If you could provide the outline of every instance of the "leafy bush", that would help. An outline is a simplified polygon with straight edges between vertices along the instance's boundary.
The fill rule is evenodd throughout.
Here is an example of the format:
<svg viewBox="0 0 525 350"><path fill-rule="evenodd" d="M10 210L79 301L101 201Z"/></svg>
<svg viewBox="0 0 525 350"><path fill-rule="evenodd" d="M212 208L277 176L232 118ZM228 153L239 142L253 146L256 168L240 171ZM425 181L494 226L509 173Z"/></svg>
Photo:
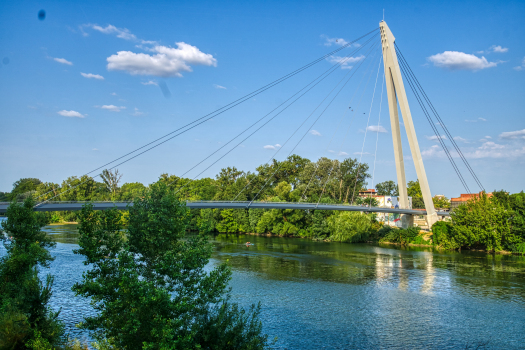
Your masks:
<svg viewBox="0 0 525 350"><path fill-rule="evenodd" d="M371 216L359 212L339 211L328 218L328 225L330 232L330 239L334 241L345 242L350 242L354 243L367 241L371 228Z"/></svg>
<svg viewBox="0 0 525 350"><path fill-rule="evenodd" d="M415 238L419 235L420 230L416 227L412 227L405 229L393 229L388 232L384 237L380 239L380 242L399 243L403 245L406 245L413 242Z"/></svg>

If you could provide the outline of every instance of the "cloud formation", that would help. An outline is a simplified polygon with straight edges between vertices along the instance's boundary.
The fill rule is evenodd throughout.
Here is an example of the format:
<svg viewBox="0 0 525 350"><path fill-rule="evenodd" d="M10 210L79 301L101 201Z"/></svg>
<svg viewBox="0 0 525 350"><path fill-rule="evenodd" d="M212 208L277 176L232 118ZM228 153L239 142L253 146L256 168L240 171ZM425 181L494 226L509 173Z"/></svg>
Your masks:
<svg viewBox="0 0 525 350"><path fill-rule="evenodd" d="M158 83L154 81L150 80L147 82L141 82L141 84L146 85L153 85L158 86Z"/></svg>
<svg viewBox="0 0 525 350"><path fill-rule="evenodd" d="M310 134L311 134L315 136L321 136L321 133L316 130L310 130Z"/></svg>
<svg viewBox="0 0 525 350"><path fill-rule="evenodd" d="M515 70L520 71L525 69L525 56L522 61L520 66L518 66L514 67Z"/></svg>
<svg viewBox="0 0 525 350"><path fill-rule="evenodd" d="M81 73L83 72L79 73L84 77L87 78L91 79L91 78L93 79L104 80L104 77L100 75L96 74L86 73Z"/></svg>
<svg viewBox="0 0 525 350"><path fill-rule="evenodd" d="M342 69L349 69L353 68L353 64L360 61L364 59L365 58L364 54L356 57L349 57L331 56L326 59L331 63L334 64L340 63Z"/></svg>
<svg viewBox="0 0 525 350"><path fill-rule="evenodd" d="M429 140L436 141L439 139L441 139L445 140L448 138L444 135L440 135L439 137L435 135L431 135L433 136L427 136L425 137Z"/></svg>
<svg viewBox="0 0 525 350"><path fill-rule="evenodd" d="M279 144L275 144L277 145L266 145L262 147L265 149L275 150L281 147L281 145Z"/></svg>
<svg viewBox="0 0 525 350"><path fill-rule="evenodd" d="M228 89L226 87L216 84L214 84L214 87L217 89Z"/></svg>
<svg viewBox="0 0 525 350"><path fill-rule="evenodd" d="M369 126L365 129L371 132L386 133L387 133L387 131L383 126L379 125L373 125Z"/></svg>
<svg viewBox="0 0 525 350"><path fill-rule="evenodd" d="M498 53L504 53L508 52L509 49L507 48L505 48L499 45L494 45L489 49L493 52Z"/></svg>
<svg viewBox="0 0 525 350"><path fill-rule="evenodd" d="M153 55L142 53L136 53L129 51L121 51L107 58L108 65L107 66L108 70L121 70L133 75L150 75L162 77L182 77L181 71L192 72L190 64L196 65L217 66L217 60L210 54L204 53L194 46L179 41L176 48L157 45L151 50L158 53Z"/></svg>
<svg viewBox="0 0 525 350"><path fill-rule="evenodd" d="M348 42L342 38L329 38L329 37L325 35L321 35L321 37L325 39L325 41L324 45L327 46L337 45L341 46L349 44L348 43Z"/></svg>
<svg viewBox="0 0 525 350"><path fill-rule="evenodd" d="M73 110L68 111L66 110L62 110L56 113L60 114L59 115L67 117L71 117L84 118L85 116L78 112Z"/></svg>
<svg viewBox="0 0 525 350"><path fill-rule="evenodd" d="M499 135L500 138L505 139L525 139L525 129L521 130L520 130L508 132L504 132Z"/></svg>
<svg viewBox="0 0 525 350"><path fill-rule="evenodd" d="M440 68L444 68L452 70L470 70L475 71L493 67L495 67L501 62L489 62L486 58L482 56L481 58L474 55L456 51L445 51L445 52L434 55L427 58L435 66Z"/></svg>
<svg viewBox="0 0 525 350"><path fill-rule="evenodd" d="M53 58L53 60L59 63L69 65L73 65L73 63L63 58Z"/></svg>
<svg viewBox="0 0 525 350"><path fill-rule="evenodd" d="M139 110L139 109L135 107L134 109L134 113L131 114L134 116L140 116L144 115L144 113L140 111Z"/></svg>
<svg viewBox="0 0 525 350"><path fill-rule="evenodd" d="M113 112L119 112L124 109L126 109L126 107L125 106L121 106L109 105L103 105L99 107ZM96 107L98 107L97 105Z"/></svg>

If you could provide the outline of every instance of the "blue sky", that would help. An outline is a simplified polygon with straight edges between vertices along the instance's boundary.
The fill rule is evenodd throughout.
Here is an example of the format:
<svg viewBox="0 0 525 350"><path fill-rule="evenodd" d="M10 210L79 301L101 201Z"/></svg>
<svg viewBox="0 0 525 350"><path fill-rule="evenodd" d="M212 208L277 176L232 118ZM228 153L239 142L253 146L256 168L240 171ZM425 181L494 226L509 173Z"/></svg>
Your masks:
<svg viewBox="0 0 525 350"><path fill-rule="evenodd" d="M378 27L383 14L402 52L486 189L504 189L513 192L524 190L525 150L525 30L521 24L525 14L525 2L488 1L362 2L336 1L252 1L248 2L160 1L141 2L65 1L1 2L0 6L0 191L10 191L14 182L24 176L58 183L70 176L79 176L241 97L356 38ZM325 155L331 158L360 157L376 170L369 184L396 179L386 93L381 100L382 72L378 54L364 49L352 56L352 63L335 72L237 148L200 176L214 176L222 167L231 166L247 171L269 160L279 148L276 159L284 159L305 132L306 136L293 152L313 160ZM119 167L125 182L153 183L161 173L181 175L235 135L285 101L338 60L332 56L300 74L188 132ZM437 143L426 119L409 90L408 97L432 193L457 196L465 191ZM326 101L287 144L283 143L350 70L356 73L315 125L309 125L326 106ZM407 180L417 178L404 135ZM219 156L215 156L185 176L194 177ZM479 190L464 167L460 167L472 191ZM38 12L45 9L45 19L39 21ZM349 55L350 48L340 52Z"/></svg>

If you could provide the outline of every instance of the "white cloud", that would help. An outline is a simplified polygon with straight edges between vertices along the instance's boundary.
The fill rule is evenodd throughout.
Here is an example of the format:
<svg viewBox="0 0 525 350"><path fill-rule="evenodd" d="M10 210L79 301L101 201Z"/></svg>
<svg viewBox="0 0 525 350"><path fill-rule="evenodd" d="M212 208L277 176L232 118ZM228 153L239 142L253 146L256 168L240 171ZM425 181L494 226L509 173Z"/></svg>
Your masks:
<svg viewBox="0 0 525 350"><path fill-rule="evenodd" d="M105 34L116 34L117 37L120 38L127 40L137 40L136 36L133 34L127 29L126 28L120 29L112 25L107 25L106 27L102 27L98 25L91 25L91 28Z"/></svg>
<svg viewBox="0 0 525 350"><path fill-rule="evenodd" d="M144 115L144 113L140 111L139 110L139 109L135 107L134 109L134 113L131 115L136 116L140 116Z"/></svg>
<svg viewBox="0 0 525 350"><path fill-rule="evenodd" d="M341 38L329 38L329 37L325 35L321 35L321 37L325 39L325 41L324 45L327 46L337 45L341 46L349 44L348 43L347 41Z"/></svg>
<svg viewBox="0 0 525 350"><path fill-rule="evenodd" d="M357 155L368 155L371 153L367 152L355 152L352 154Z"/></svg>
<svg viewBox="0 0 525 350"><path fill-rule="evenodd" d="M349 57L331 56L327 58L328 61L333 64L340 63L342 69L350 69L354 67L351 65L364 59L365 58L364 54L356 57Z"/></svg>
<svg viewBox="0 0 525 350"><path fill-rule="evenodd" d="M80 73L83 77L87 78L91 78L100 80L104 80L104 77L100 75L96 74L86 73Z"/></svg>
<svg viewBox="0 0 525 350"><path fill-rule="evenodd" d="M479 121L483 121L483 122L487 121L487 119L480 117L478 119L472 120L465 120L465 122L472 122L474 123Z"/></svg>
<svg viewBox="0 0 525 350"><path fill-rule="evenodd" d="M153 85L158 86L158 83L154 81L151 80L147 82L141 82L141 84L146 85Z"/></svg>
<svg viewBox="0 0 525 350"><path fill-rule="evenodd" d="M444 135L440 135L439 137L435 135L431 135L433 136L427 136L425 137L429 140L436 141L438 140L438 138L446 140L448 138Z"/></svg>
<svg viewBox="0 0 525 350"><path fill-rule="evenodd" d="M334 150L328 150L328 152L332 153L336 153L335 152Z"/></svg>
<svg viewBox="0 0 525 350"><path fill-rule="evenodd" d="M263 146L264 149L268 149L275 150L281 147L281 145L279 144L275 144L277 145L267 145Z"/></svg>
<svg viewBox="0 0 525 350"><path fill-rule="evenodd" d="M118 95L114 92L110 94L113 96L117 96Z"/></svg>
<svg viewBox="0 0 525 350"><path fill-rule="evenodd" d="M525 57L524 57L520 66L518 66L514 67L515 70L520 71L525 69Z"/></svg>
<svg viewBox="0 0 525 350"><path fill-rule="evenodd" d="M442 157L444 154L444 152L440 150L439 146L438 145L434 145L427 149L422 151L421 154L423 158Z"/></svg>
<svg viewBox="0 0 525 350"><path fill-rule="evenodd" d="M106 27L104 27L94 24L87 24L82 26L81 25L81 30L84 36L87 36L87 33L84 32L82 27L89 27L95 30L105 34L115 34L119 38L126 40L139 42L142 44L156 44L156 41L150 41L139 39L126 28L117 28L116 26L108 24Z"/></svg>
<svg viewBox="0 0 525 350"><path fill-rule="evenodd" d="M312 130L314 129L310 130L310 134L311 134L315 136L321 136L321 133L316 130Z"/></svg>
<svg viewBox="0 0 525 350"><path fill-rule="evenodd" d="M73 65L73 63L63 58L53 58L53 60L59 63L69 65Z"/></svg>
<svg viewBox="0 0 525 350"><path fill-rule="evenodd" d="M85 116L80 113L76 111L70 110L71 111L64 110L60 110L62 111L56 112L60 115L67 117L71 117L84 118Z"/></svg>
<svg viewBox="0 0 525 350"><path fill-rule="evenodd" d="M383 126L379 125L373 125L369 126L365 129L371 132L386 133L387 133L387 131Z"/></svg>
<svg viewBox="0 0 525 350"><path fill-rule="evenodd" d="M99 151L99 149L95 148L93 148L92 151Z"/></svg>
<svg viewBox="0 0 525 350"><path fill-rule="evenodd" d="M463 142L464 143L469 143L469 141L459 136L457 136L453 137L454 140Z"/></svg>
<svg viewBox="0 0 525 350"><path fill-rule="evenodd" d="M504 132L499 135L500 138L505 139L525 139L525 129L521 130L520 130L508 132Z"/></svg>
<svg viewBox="0 0 525 350"><path fill-rule="evenodd" d="M347 152L341 151L337 154L340 156L345 156L349 155Z"/></svg>
<svg viewBox="0 0 525 350"><path fill-rule="evenodd" d="M216 84L214 84L214 87L217 89L228 89L226 87Z"/></svg>
<svg viewBox="0 0 525 350"><path fill-rule="evenodd" d="M469 159L492 158L515 158L525 156L525 146L521 147L514 147L507 145L498 144L491 141L485 141L480 147L467 151L463 151L463 154ZM435 145L421 152L423 158L445 158L446 154L438 145ZM452 150L450 155L454 158L458 158L458 154Z"/></svg>
<svg viewBox="0 0 525 350"><path fill-rule="evenodd" d="M119 112L124 109L126 109L126 107L125 106L121 106L109 105L103 105L99 107L113 112ZM97 107L99 106L94 106Z"/></svg>
<svg viewBox="0 0 525 350"><path fill-rule="evenodd" d="M488 62L485 57L482 56L481 58L474 55L456 51L447 51L428 57L428 60L433 63L435 67L446 68L452 70L470 70L475 71L483 69L492 67L496 67L502 61L496 62Z"/></svg>
<svg viewBox="0 0 525 350"><path fill-rule="evenodd" d="M177 48L173 48L164 46L155 46L153 50L158 54L152 55L141 53L136 53L129 51L121 51L107 58L108 65L107 66L108 70L122 70L134 75L150 75L164 77L182 76L181 71L192 72L190 64L198 65L217 66L217 60L210 54L204 53L194 46L181 42L177 42Z"/></svg>
<svg viewBox="0 0 525 350"><path fill-rule="evenodd" d="M499 45L494 45L490 48L492 51L493 52L500 53L504 53L508 52L509 49L507 48L505 48Z"/></svg>

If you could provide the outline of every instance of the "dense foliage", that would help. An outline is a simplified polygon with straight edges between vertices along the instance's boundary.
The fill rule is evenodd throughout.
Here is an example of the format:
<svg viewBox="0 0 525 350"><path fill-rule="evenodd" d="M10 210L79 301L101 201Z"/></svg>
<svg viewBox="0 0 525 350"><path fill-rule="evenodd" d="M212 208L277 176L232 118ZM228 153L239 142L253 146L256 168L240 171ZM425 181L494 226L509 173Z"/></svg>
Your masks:
<svg viewBox="0 0 525 350"><path fill-rule="evenodd" d="M23 204L12 204L7 211L7 220L2 222L2 228L7 235L1 235L7 254L0 258L0 349L49 349L65 344L64 331L64 325L57 319L59 312L53 312L48 306L54 277L47 275L45 282L41 281L38 275L40 266L46 268L53 259L48 250L55 245L41 229L47 222L44 216L33 211L34 200L27 198Z"/></svg>
<svg viewBox="0 0 525 350"><path fill-rule="evenodd" d="M492 251L499 251L506 250L516 252L525 252L525 192L510 195L504 191L494 191L492 198L483 193L479 198L474 198L454 209L451 214L452 223L439 222L433 225L432 229L434 242L446 249L482 249Z"/></svg>
<svg viewBox="0 0 525 350"><path fill-rule="evenodd" d="M211 248L204 233L185 238L190 217L187 209L168 188L164 182L160 182L144 193L143 198L136 198L130 210L124 238L121 214L118 210L94 211L90 204L85 205L79 215L80 249L75 252L85 256L85 264L91 267L84 275L83 280L72 288L78 294L90 298L98 314L85 320L80 327L93 331L98 341L122 349L261 349L267 347L267 336L262 333L262 325L258 318L259 308L254 306L247 311L230 302L227 287L231 274L229 268L223 264L207 272L205 268L211 255ZM205 230L209 227L209 223L203 221L200 226Z"/></svg>

